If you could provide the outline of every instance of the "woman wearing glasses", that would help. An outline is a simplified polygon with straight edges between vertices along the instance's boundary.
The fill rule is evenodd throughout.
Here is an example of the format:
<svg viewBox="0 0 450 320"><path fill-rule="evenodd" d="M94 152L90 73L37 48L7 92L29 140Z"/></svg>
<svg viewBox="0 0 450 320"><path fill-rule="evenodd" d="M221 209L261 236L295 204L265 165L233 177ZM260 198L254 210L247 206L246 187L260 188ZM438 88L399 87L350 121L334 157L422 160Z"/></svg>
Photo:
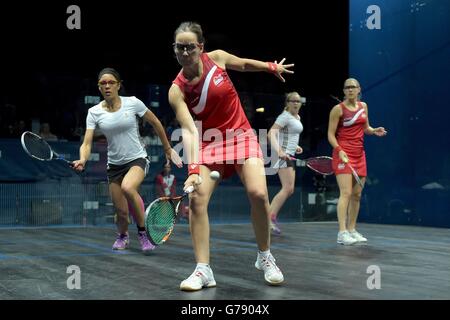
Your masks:
<svg viewBox="0 0 450 320"><path fill-rule="evenodd" d="M82 172L91 153L94 131L97 127L106 136L108 144L108 153L107 174L110 192L117 216L117 226L118 234L113 246L113 250L122 250L127 248L129 244L128 225L128 216L130 210L137 224L139 240L143 251L149 251L155 248L148 239L145 232L144 213L144 204L138 192L139 188L147 173L149 164L146 151L138 133L138 121L137 117L141 117L153 126L163 144L166 158L172 160L177 166L181 168L181 160L171 147L164 130L158 118L137 98L120 96L121 79L119 73L111 68L105 68L98 75L98 86L104 100L89 109L86 122L86 130L83 143L80 148L80 159L72 162L74 169Z"/></svg>
<svg viewBox="0 0 450 320"><path fill-rule="evenodd" d="M278 173L282 187L272 200L270 207L271 218L270 225L272 232L277 235L281 235L281 230L277 218L278 214L285 202L294 192L295 180L295 162L291 159L294 154L299 154L304 151L298 144L300 135L304 129L300 119L299 112L302 105L301 95L297 92L291 92L286 95L284 111L279 115L269 132L268 137L273 151L277 153L279 158L274 167L278 169Z"/></svg>
<svg viewBox="0 0 450 320"><path fill-rule="evenodd" d="M329 118L328 133L328 138L329 142L333 148L333 169L335 173L340 192L337 208L339 226L339 230L337 238L337 243L345 245L350 245L359 242L367 242L366 238L356 231L356 222L359 211L362 188L354 179L350 168L345 164L349 163L361 178L362 183L364 184L367 174L365 153L363 144L364 140L364 134L375 135L380 137L384 136L388 133L383 127L373 128L369 125L367 104L359 100L361 91L359 82L356 79L350 78L344 82L344 88L345 100L332 108Z"/></svg>
<svg viewBox="0 0 450 320"><path fill-rule="evenodd" d="M224 179L237 172L246 189L251 206L251 215L258 248L255 268L264 271L264 278L269 284L276 285L284 281L283 275L270 252L269 209L268 195L262 153L256 137L246 117L237 93L227 73L227 69L244 72L270 72L284 82L283 73L294 73L289 70L294 64L284 64L284 59L279 63L265 62L237 57L222 50L204 52L205 41L200 24L184 21L176 30L174 48L177 60L182 68L169 90L169 101L183 130L183 142L188 162L188 177L184 185L185 189L191 185L196 186L196 191L190 197L190 228L197 265L193 273L179 285L181 290L192 291L216 285L212 270L209 265L210 259L209 237L210 232L207 208L211 196L219 181L210 177L210 171L217 170ZM197 130L193 117L197 122Z"/></svg>

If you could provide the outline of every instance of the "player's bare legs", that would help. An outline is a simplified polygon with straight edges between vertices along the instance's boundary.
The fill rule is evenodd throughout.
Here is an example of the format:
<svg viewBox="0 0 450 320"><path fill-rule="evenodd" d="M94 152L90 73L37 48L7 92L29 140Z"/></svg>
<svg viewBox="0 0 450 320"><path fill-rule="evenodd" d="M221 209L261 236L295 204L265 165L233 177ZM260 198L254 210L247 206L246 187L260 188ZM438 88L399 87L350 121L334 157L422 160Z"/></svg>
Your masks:
<svg viewBox="0 0 450 320"><path fill-rule="evenodd" d="M285 168L280 168L278 173L282 187L280 191L275 195L270 204L270 209L271 227L272 231L276 234L281 234L281 230L278 224L277 217L279 212L287 199L294 193L295 183L295 169L291 167L287 167Z"/></svg>
<svg viewBox="0 0 450 320"><path fill-rule="evenodd" d="M352 192L348 209L348 226L347 228L351 236L359 242L365 242L368 240L358 232L356 230L356 225L358 214L359 214L362 188L358 183L354 182ZM365 185L366 177L361 177L361 182Z"/></svg>
<svg viewBox="0 0 450 320"><path fill-rule="evenodd" d="M269 213L269 206L268 195L264 165L262 160L258 158L250 158L245 161L243 165L237 166L237 171L246 189L251 206L251 217L258 247L257 259L255 263L255 267L260 270L264 271L264 277L267 282L272 285L281 284L284 280L283 274L276 264L273 256L270 251Z"/></svg>
<svg viewBox="0 0 450 320"><path fill-rule="evenodd" d="M117 182L113 182L109 184L109 189L116 215L117 215L116 223L119 234L124 234L128 232L128 203L126 198L122 191L120 183L121 181Z"/></svg>
<svg viewBox="0 0 450 320"><path fill-rule="evenodd" d="M196 267L194 271L188 278L181 282L180 289L186 291L196 291L206 287L214 287L216 284L212 270L210 266L210 244L209 240L210 234L210 230L208 212L208 204L212 194L219 181L212 180L209 176L210 170L205 166L200 166L200 175L202 178L202 183L197 186L196 191L189 195L189 221L190 229L196 262Z"/></svg>
<svg viewBox="0 0 450 320"><path fill-rule="evenodd" d="M145 225L144 218L144 212L141 205L141 198L138 192L139 188L143 181L145 177L144 171L141 167L137 166L132 166L129 170L123 179L121 185L121 189L123 193L126 197L128 201L133 208L136 215L136 221L138 226L142 227Z"/></svg>
<svg viewBox="0 0 450 320"><path fill-rule="evenodd" d="M337 243L346 245L350 245L356 242L350 235L347 229L348 213L349 205L352 194L353 177L352 174L338 174L336 177L339 188L340 193L337 208L338 221L339 225L339 230L338 234Z"/></svg>
<svg viewBox="0 0 450 320"><path fill-rule="evenodd" d="M200 175L202 178L202 183L197 186L196 191L189 195L190 204L189 223L192 239L196 261L197 262L209 264L210 257L209 250L209 242L210 232L208 212L207 210L209 201L214 190L217 184L217 181L213 181L209 176L210 170L205 166L200 166Z"/></svg>
<svg viewBox="0 0 450 320"><path fill-rule="evenodd" d="M245 161L243 165L237 167L237 170L242 182L246 189L251 206L251 217L258 247L262 251L268 250L270 246L269 221L269 207L268 194L264 166L262 160L257 158L250 158Z"/></svg>

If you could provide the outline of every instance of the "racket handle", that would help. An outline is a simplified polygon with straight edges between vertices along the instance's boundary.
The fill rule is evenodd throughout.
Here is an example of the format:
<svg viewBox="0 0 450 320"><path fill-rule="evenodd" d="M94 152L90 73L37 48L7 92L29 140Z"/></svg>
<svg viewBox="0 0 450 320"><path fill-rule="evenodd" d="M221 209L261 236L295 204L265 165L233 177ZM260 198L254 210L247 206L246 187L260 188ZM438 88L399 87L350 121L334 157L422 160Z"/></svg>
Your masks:
<svg viewBox="0 0 450 320"><path fill-rule="evenodd" d="M184 191L185 194L188 194L193 192L195 188L194 187L192 184L191 186L187 187ZM198 177L198 182L199 184L202 183L202 179L203 180L201 176Z"/></svg>
<svg viewBox="0 0 450 320"><path fill-rule="evenodd" d="M187 187L185 191L183 191L187 194L192 193L194 190L194 186L190 185L192 186Z"/></svg>

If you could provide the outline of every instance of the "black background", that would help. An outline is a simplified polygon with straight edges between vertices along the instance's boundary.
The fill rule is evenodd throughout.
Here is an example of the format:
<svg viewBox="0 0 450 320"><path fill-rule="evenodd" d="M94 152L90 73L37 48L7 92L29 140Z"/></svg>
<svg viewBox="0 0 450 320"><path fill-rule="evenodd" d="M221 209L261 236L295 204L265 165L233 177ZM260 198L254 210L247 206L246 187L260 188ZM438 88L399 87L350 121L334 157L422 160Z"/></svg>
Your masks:
<svg viewBox="0 0 450 320"><path fill-rule="evenodd" d="M312 2L278 2L268 5L260 2L230 1L221 2L191 1L178 2L166 1L89 1L41 1L27 3L15 2L1 5L1 37L2 41L0 106L11 103L18 109L13 119L5 119L8 115L3 114L3 122L37 117L44 121L50 121L55 131L65 130L58 123L74 121L73 116L63 121L70 112L78 113L81 94L99 94L95 85L98 71L107 66L114 67L120 72L128 95L136 95L145 102L146 88L148 84L170 85L180 68L172 52L173 32L182 21L188 20L197 21L202 25L206 41L206 50L222 49L239 56L266 61L280 60L285 57L287 63L295 63L295 75L287 75L285 84L269 74L229 72L238 91L280 94L294 90L309 98L308 110L302 110L302 114L309 127L304 129L306 136L326 124L328 112L335 103L329 94L340 95L343 82L348 75L348 1ZM65 12L70 4L77 4L81 10L81 30L69 30L65 24L70 14ZM84 115L77 117L77 121L84 122Z"/></svg>

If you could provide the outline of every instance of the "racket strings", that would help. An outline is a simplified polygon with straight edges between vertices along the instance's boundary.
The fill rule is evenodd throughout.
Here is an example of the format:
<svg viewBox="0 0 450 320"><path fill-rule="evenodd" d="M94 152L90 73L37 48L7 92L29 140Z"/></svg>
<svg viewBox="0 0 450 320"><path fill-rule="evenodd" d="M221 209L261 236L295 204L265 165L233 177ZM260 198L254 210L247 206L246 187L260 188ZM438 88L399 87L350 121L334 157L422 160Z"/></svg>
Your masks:
<svg viewBox="0 0 450 320"><path fill-rule="evenodd" d="M37 158L44 160L50 160L52 156L51 151L51 150L47 144L44 140L38 137L33 135L27 134L24 138L24 142L25 146L29 153Z"/></svg>
<svg viewBox="0 0 450 320"><path fill-rule="evenodd" d="M315 158L307 161L307 165L312 169L322 174L329 174L333 173L332 163L331 159L325 158Z"/></svg>
<svg viewBox="0 0 450 320"><path fill-rule="evenodd" d="M174 207L172 203L167 200L163 200L155 203L151 206L149 214L149 218L146 222L146 228L148 233L154 242L158 244L162 242L167 234L170 233L174 223Z"/></svg>

